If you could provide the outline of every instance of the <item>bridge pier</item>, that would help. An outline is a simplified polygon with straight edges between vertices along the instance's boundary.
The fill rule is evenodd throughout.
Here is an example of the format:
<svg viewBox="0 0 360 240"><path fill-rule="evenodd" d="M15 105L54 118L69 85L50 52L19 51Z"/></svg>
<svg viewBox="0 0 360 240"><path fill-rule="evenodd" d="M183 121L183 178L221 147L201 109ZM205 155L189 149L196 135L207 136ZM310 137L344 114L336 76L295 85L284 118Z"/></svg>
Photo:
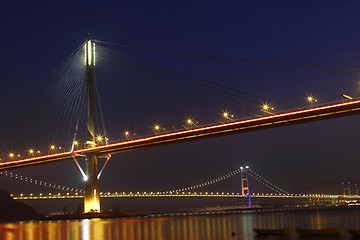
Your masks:
<svg viewBox="0 0 360 240"><path fill-rule="evenodd" d="M87 179L85 182L85 187L84 208L84 212L100 212L100 200L99 185L98 176L97 155L93 153L91 154L86 155L86 173Z"/></svg>

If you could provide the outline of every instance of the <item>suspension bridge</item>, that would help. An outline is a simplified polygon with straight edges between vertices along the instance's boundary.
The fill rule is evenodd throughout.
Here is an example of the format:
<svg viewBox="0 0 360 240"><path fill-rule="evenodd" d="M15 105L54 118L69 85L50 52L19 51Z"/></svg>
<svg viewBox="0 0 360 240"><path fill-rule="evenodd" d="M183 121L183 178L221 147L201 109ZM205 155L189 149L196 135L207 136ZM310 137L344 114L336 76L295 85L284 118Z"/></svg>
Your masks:
<svg viewBox="0 0 360 240"><path fill-rule="evenodd" d="M274 197L279 198L337 198L341 196L329 195L297 195L281 192L276 195L250 194L242 179L242 193L194 192L187 188L163 192L134 192L102 193L99 188L99 179L105 167L111 158L111 154L115 154L127 151L189 141L195 141L207 138L248 132L310 122L355 115L360 113L360 100L344 95L342 101L312 105L312 99L308 98L311 103L308 107L282 111L274 111L268 104L263 105L263 114L248 118L235 119L225 111L223 115L225 121L219 123L202 126L193 123L191 119L186 120L188 124L185 130L179 130L163 131L159 125L154 125L154 134L143 137L130 137L129 132L124 132L128 139L121 141L110 141L104 132L105 137L103 143L97 140L99 131L96 127L98 121L104 122L102 114L101 104L97 103L99 96L95 75L95 60L98 61L95 49L95 40L89 39L78 49L83 49L85 54L84 60L85 70L84 82L79 100L80 104L72 145L70 151L61 151L56 153L19 159L11 159L0 163L0 171L7 174L9 170L68 160L74 160L84 179L85 184L84 191L80 190L73 194L49 194L13 195L14 199L49 199L84 198L84 212L100 211L100 197L109 198L120 197L124 198L137 197L223 197L236 198L250 196L256 198ZM84 146L79 148L77 143L80 116L82 108L86 109L86 137ZM78 162L78 158L85 158L86 168L84 171ZM99 172L98 161L100 157L106 158L105 162ZM210 184L208 181L193 188L198 188ZM61 189L59 186L52 184L53 188ZM25 181L36 182L33 178ZM102 116L99 121L98 112ZM244 171L237 170L236 174ZM168 69L161 69L161 71L168 71Z"/></svg>

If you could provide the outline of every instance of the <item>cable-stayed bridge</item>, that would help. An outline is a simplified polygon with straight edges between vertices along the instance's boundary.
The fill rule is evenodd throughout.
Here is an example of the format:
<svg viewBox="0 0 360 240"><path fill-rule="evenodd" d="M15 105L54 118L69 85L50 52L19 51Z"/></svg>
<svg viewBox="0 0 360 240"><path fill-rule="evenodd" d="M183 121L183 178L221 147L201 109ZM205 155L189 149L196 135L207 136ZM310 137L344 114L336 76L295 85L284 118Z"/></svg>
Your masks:
<svg viewBox="0 0 360 240"><path fill-rule="evenodd" d="M206 138L247 132L284 126L354 115L360 113L360 99L345 98L341 101L320 105L313 105L312 99L309 98L310 103L309 107L303 108L298 108L286 111L273 111L266 103L263 107L263 114L259 116L235 120L226 112L223 114L226 121L215 124L200 126L192 123L191 119L188 120L188 125L185 130L180 130L162 131L160 125L154 125L154 134L144 137L130 137L125 141L109 141L105 132L105 126L95 76L95 61L96 57L95 44L95 40L89 39L81 46L85 51L85 74L81 89L79 109L71 150L40 156L6 161L1 163L0 168L2 171L24 167L73 159L77 165L85 180L85 195L78 195L79 197L84 196L85 200L85 212L94 211L100 211L100 197L104 197L99 189L99 180L104 168L110 159L112 154L138 149L188 141L194 141ZM78 138L79 122L85 111L86 115L86 134L84 147L76 147ZM179 191L177 195L172 193L158 194L117 194L117 196L155 196L160 197L167 196L194 196L194 195ZM101 145L96 141L99 130L96 129L97 121L102 122L105 139ZM99 172L97 159L102 156L107 160ZM78 163L78 158L86 158L86 170L84 171ZM224 194L225 196L234 197L243 197L245 194L237 194ZM209 196L212 194L194 194L197 196ZM166 73L170 70L161 68L161 71ZM223 196L223 194L213 194L212 196ZM100 112L101 119L97 116ZM128 131L124 134L129 135Z"/></svg>
<svg viewBox="0 0 360 240"><path fill-rule="evenodd" d="M308 109L295 110L276 114L270 114L264 117L258 117L237 121L191 129L173 132L120 142L110 143L106 145L98 146L70 151L38 157L17 160L1 163L0 170L3 170L44 163L72 159L73 156L91 154L89 153L106 154L113 154L147 147L160 146L165 144L202 139L209 137L214 137L229 134L235 134L264 129L273 128L294 124L299 124L303 123L353 115L360 113L360 99L348 102L340 102Z"/></svg>

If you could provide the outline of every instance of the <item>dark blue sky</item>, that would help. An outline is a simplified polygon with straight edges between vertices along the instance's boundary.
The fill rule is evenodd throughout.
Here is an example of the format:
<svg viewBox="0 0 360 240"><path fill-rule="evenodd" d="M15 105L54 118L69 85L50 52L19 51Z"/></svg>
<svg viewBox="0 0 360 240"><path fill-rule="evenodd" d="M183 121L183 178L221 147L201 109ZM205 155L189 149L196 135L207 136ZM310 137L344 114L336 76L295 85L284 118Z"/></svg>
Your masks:
<svg viewBox="0 0 360 240"><path fill-rule="evenodd" d="M0 69L1 109L8 114L6 109L19 99L26 102L21 96L27 96L39 89L43 79L48 74L86 39L88 32L94 39L146 47L221 56L300 63L360 67L360 34L358 30L360 3L356 1L206 1L195 3L191 1L132 1L96 2L87 1L49 2L9 1L0 10L1 47ZM358 177L360 132L359 122L360 118L355 116L346 118L269 130L259 132L144 150L117 155L103 174L103 190L163 188L193 184L222 174L247 163L255 170L282 187L289 190L318 181L354 176ZM304 106L306 95L312 93L322 102L339 100L342 93L354 94L359 88L358 72L348 71L277 66L204 60L195 58L164 55L156 53L144 53L144 59L164 66L297 107ZM23 170L25 174L36 176L40 175L55 182L71 185L81 176L72 162ZM4 135L10 134L17 126L8 121L0 128ZM61 169L66 172L66 179L54 169ZM229 188L234 189L240 186L235 183ZM27 124L32 121L30 115Z"/></svg>

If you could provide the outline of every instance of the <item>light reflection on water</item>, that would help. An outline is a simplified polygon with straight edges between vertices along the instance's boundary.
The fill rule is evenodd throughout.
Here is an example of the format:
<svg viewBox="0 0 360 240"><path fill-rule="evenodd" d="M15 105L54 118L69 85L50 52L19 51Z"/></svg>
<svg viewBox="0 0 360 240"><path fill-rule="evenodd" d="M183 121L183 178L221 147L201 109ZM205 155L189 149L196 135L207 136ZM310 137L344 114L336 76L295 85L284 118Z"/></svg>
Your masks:
<svg viewBox="0 0 360 240"><path fill-rule="evenodd" d="M351 239L349 234L345 232L348 229L360 229L360 210L342 211L299 212L279 213L245 213L234 215L202 216L190 217L139 219L102 219L57 221L25 222L0 224L0 239L19 240L87 240L110 239L133 240L139 239L144 240L199 240L248 239L250 240L263 239L256 236L253 232L253 228L281 228L290 227L293 231L290 239L304 239L296 235L295 228L311 228L315 229L328 228L341 228L343 232L341 237L334 239ZM232 237L232 232L237 233L236 237Z"/></svg>

